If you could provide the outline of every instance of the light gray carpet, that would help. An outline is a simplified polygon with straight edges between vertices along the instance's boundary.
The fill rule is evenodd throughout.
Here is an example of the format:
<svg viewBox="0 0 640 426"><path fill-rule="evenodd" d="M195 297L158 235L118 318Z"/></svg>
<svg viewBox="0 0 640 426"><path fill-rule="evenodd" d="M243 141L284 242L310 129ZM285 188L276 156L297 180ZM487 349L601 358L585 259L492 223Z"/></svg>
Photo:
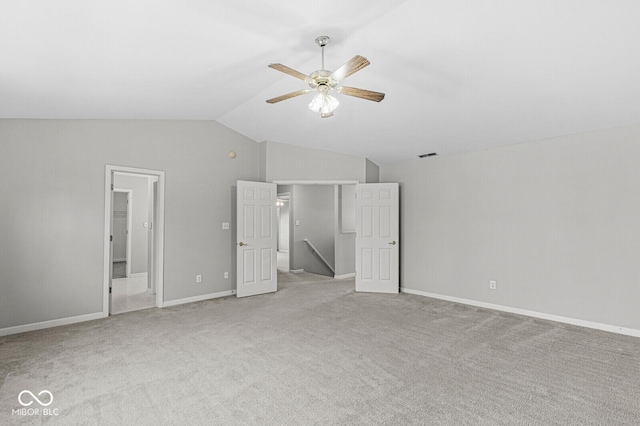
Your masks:
<svg viewBox="0 0 640 426"><path fill-rule="evenodd" d="M196 425L200 424L355 425L385 424L470 425L640 425L640 339L482 309L407 294L393 295L362 294L353 292L353 281L322 280L314 282L283 282L276 294L240 299L232 297L161 309L152 309L123 314L96 321L0 338L0 424L59 424ZM50 390L55 398L49 408L58 408L58 417L12 417L11 410L19 407L16 396L23 390Z"/></svg>

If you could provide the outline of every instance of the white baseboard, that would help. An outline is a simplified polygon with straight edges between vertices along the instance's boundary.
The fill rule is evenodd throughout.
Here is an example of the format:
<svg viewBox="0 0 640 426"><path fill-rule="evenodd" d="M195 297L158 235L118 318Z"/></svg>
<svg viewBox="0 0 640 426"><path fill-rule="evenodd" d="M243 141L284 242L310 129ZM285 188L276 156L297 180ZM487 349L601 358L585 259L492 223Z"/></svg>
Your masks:
<svg viewBox="0 0 640 426"><path fill-rule="evenodd" d="M350 273L341 275L334 275L334 279L346 279L355 277L355 271L354 273Z"/></svg>
<svg viewBox="0 0 640 426"><path fill-rule="evenodd" d="M290 269L289 272L292 273L303 273L305 272L304 269Z"/></svg>
<svg viewBox="0 0 640 426"><path fill-rule="evenodd" d="M231 290L227 291L220 292L196 296L180 299L172 300L163 302L162 307L166 307L196 302L223 297L229 296L235 294L236 294L236 290Z"/></svg>
<svg viewBox="0 0 640 426"><path fill-rule="evenodd" d="M95 313L65 318L34 323L0 329L0 336L4 336L14 334L32 331L48 328L76 323L104 318L103 312Z"/></svg>
<svg viewBox="0 0 640 426"><path fill-rule="evenodd" d="M517 314L541 319L554 321L578 326L621 334L636 337L640 337L640 330L611 325L561 316L516 308L473 300L414 290L402 287L401 292L444 300L452 302Z"/></svg>
<svg viewBox="0 0 640 426"><path fill-rule="evenodd" d="M140 273L130 274L129 278L146 278L148 274L147 272L143 272L145 273Z"/></svg>

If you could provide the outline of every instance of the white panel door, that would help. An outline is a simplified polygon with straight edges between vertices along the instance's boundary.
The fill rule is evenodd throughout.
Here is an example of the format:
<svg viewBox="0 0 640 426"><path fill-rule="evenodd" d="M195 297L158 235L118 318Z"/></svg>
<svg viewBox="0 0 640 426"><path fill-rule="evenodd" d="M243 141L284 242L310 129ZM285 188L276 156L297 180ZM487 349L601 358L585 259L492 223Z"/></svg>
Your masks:
<svg viewBox="0 0 640 426"><path fill-rule="evenodd" d="M259 182L237 181L237 239L236 243L237 257L237 297L242 297L273 292L277 291L277 262L276 257L277 233L276 210L276 196L277 188L276 184Z"/></svg>
<svg viewBox="0 0 640 426"><path fill-rule="evenodd" d="M383 183L379 184L356 184L356 271L355 290L361 292L399 293L399 192L397 183Z"/></svg>

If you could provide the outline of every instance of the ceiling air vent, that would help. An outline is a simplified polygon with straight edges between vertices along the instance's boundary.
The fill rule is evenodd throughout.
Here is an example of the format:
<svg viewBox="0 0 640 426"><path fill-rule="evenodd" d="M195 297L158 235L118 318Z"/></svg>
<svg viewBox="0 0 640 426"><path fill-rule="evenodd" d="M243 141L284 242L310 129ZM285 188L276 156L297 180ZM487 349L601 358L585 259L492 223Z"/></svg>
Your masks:
<svg viewBox="0 0 640 426"><path fill-rule="evenodd" d="M432 153L425 154L419 155L417 156L420 158L424 158L428 157L435 156L438 154L434 152Z"/></svg>

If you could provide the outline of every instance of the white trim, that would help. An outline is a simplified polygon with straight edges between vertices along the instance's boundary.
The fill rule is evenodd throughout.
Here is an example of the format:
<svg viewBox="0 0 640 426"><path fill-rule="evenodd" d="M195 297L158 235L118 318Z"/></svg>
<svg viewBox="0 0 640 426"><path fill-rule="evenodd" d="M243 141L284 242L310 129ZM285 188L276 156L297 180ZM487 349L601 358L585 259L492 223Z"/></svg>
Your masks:
<svg viewBox="0 0 640 426"><path fill-rule="evenodd" d="M361 183L359 180L275 180L271 182L278 185L349 185Z"/></svg>
<svg viewBox="0 0 640 426"><path fill-rule="evenodd" d="M104 318L106 316L101 312L89 314L65 318L34 323L0 329L0 336L4 336L14 334L38 330L48 328L76 323Z"/></svg>
<svg viewBox="0 0 640 426"><path fill-rule="evenodd" d="M155 267L155 276L157 281L156 290L156 307L163 307L164 279L164 230L165 214L164 210L165 196L165 172L156 170L129 167L112 165L106 165L105 170L105 195L104 250L104 262L103 267L104 271L103 282L103 314L106 318L109 314L109 272L111 267L110 262L110 239L111 231L110 226L111 206L111 187L112 181L111 177L112 173L117 173L121 174L128 173L138 176L142 175L158 177L158 192L156 201L157 209L157 223L153 225L156 231L157 263Z"/></svg>
<svg viewBox="0 0 640 426"><path fill-rule="evenodd" d="M299 273L303 273L305 272L304 269L292 269L288 271L291 273L297 274Z"/></svg>
<svg viewBox="0 0 640 426"><path fill-rule="evenodd" d="M354 273L350 273L341 275L334 275L334 279L346 279L355 277L355 271Z"/></svg>
<svg viewBox="0 0 640 426"><path fill-rule="evenodd" d="M125 258L123 259L112 259L112 262L116 263L117 262L125 262L128 260Z"/></svg>
<svg viewBox="0 0 640 426"><path fill-rule="evenodd" d="M130 274L130 278L145 278L149 275L148 274L147 272L142 272L144 273L140 273Z"/></svg>
<svg viewBox="0 0 640 426"><path fill-rule="evenodd" d="M552 321L615 333L625 335L636 337L640 337L640 330L583 320L527 310L489 303L438 294L409 289L402 287L400 292L411 294L454 302L474 306L506 312Z"/></svg>
<svg viewBox="0 0 640 426"><path fill-rule="evenodd" d="M164 302L163 306L166 307L196 302L212 299L230 296L237 292L234 290L226 291L208 294L179 299L167 301Z"/></svg>

